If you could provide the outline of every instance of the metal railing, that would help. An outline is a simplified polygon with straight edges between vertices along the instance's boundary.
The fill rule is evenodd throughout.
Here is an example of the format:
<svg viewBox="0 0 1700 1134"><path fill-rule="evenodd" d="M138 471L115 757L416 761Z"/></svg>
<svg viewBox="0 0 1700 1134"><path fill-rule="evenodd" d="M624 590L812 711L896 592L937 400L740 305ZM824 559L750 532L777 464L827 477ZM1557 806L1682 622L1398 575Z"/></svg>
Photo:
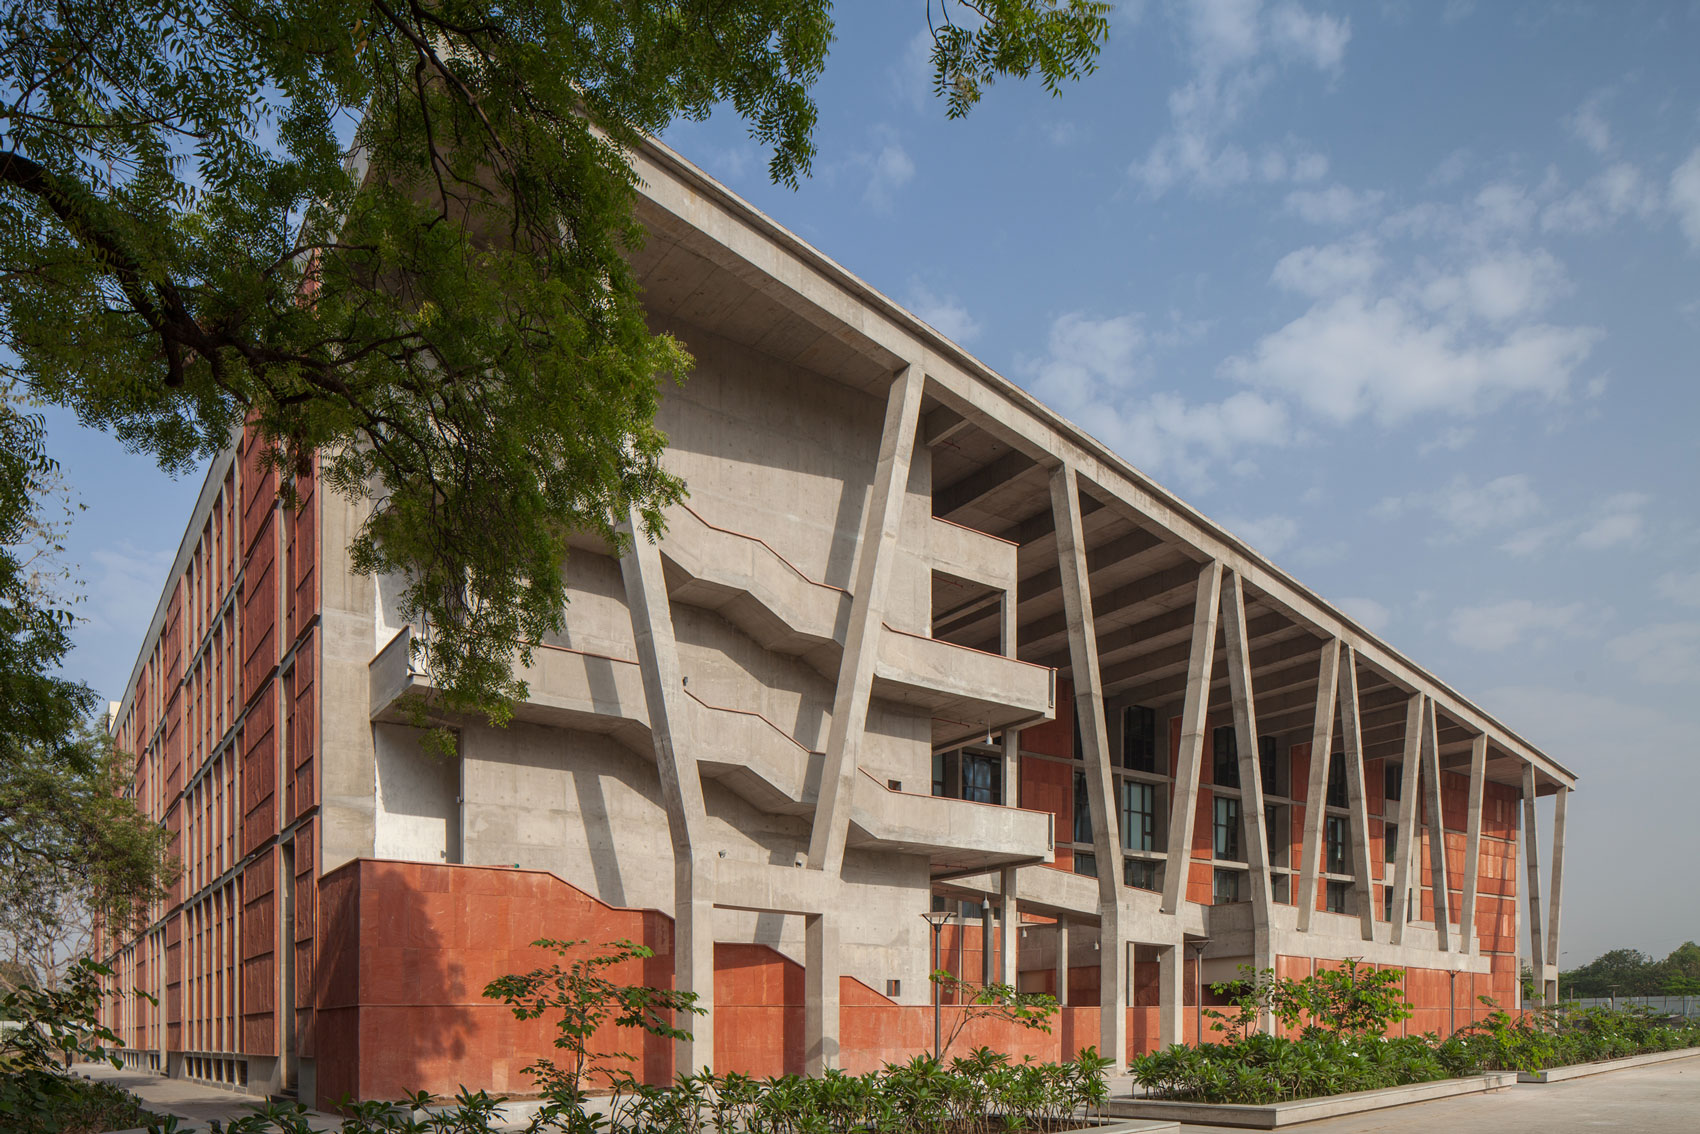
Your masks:
<svg viewBox="0 0 1700 1134"><path fill-rule="evenodd" d="M1656 1015L1669 1016L1680 1016L1691 1019L1700 1018L1700 996L1619 996L1612 997L1576 998L1562 997L1562 1003L1584 1008L1601 1007L1623 1009L1635 1007L1645 1007Z"/></svg>

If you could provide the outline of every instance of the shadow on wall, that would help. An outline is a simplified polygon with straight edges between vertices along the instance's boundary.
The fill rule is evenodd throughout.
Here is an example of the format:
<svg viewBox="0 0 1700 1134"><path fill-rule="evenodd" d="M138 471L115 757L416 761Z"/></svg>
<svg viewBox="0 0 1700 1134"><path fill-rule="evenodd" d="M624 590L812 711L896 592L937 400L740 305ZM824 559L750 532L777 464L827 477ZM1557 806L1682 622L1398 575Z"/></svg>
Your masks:
<svg viewBox="0 0 1700 1134"><path fill-rule="evenodd" d="M334 870L321 881L321 912L324 935L318 1002L316 1106L329 1109L342 1099L396 1099L419 1089L446 1098L463 1086L518 1096L534 1091L524 1067L554 1054L552 1020L518 1021L506 1005L483 997L485 985L501 975L530 971L555 961L555 954L530 945L539 938L605 942L626 938L654 949L655 957L616 967L609 975L624 983L669 986L673 967L671 920L656 911L608 907L544 871L359 859ZM655 1084L672 1077L672 1054L669 1042L612 1028L594 1038L593 1050L638 1053L632 1072Z"/></svg>

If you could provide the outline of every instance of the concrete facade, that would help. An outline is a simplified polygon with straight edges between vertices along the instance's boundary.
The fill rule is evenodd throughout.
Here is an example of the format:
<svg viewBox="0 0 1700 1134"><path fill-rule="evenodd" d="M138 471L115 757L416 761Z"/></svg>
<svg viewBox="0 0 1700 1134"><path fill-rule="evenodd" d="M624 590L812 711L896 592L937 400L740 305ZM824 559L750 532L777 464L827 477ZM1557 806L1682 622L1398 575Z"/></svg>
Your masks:
<svg viewBox="0 0 1700 1134"><path fill-rule="evenodd" d="M582 540L563 566L572 596L563 632L537 645L512 725L459 720L455 759L425 753L401 703L431 692L395 606L396 581L355 575L346 552L361 511L302 477L292 510L246 439L214 466L113 727L138 758L137 798L180 836L187 874L139 938L109 944L119 971L112 1017L132 1065L321 1100L473 1085L513 1091L548 1040L479 996L488 979L540 963L533 938L646 941L657 953L632 976L694 990L707 1011L682 1045L637 1044L646 1078L703 1066L754 1073L870 1067L931 1044L932 907L955 911L939 940L942 968L1056 994L1067 1005L1053 1035L973 1027L965 1040L1055 1059L1090 1043L1119 1058L1197 1036L1207 985L1249 964L1294 976L1349 958L1406 969L1415 1030L1445 1030L1474 1018L1478 994L1516 1003L1517 861L1529 866L1527 920L1537 959L1558 956L1558 868L1546 917L1534 881L1533 797L1559 792L1556 865L1572 774L1074 427L658 145L637 155L648 244L634 258L655 323L686 342L698 367L662 404L668 465L690 488L660 541L625 552Z"/></svg>

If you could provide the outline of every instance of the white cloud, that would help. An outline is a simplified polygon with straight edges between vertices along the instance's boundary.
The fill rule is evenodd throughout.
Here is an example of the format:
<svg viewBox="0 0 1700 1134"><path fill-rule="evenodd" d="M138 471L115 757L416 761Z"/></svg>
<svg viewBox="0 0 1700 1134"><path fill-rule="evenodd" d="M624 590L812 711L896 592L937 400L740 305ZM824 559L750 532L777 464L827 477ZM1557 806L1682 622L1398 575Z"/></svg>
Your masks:
<svg viewBox="0 0 1700 1134"><path fill-rule="evenodd" d="M1610 166L1576 190L1547 204L1541 213L1540 222L1543 230L1576 233L1591 233L1605 230L1624 217L1632 215L1646 220L1656 214L1661 203L1658 188L1646 182L1637 166L1620 161Z"/></svg>
<svg viewBox="0 0 1700 1134"><path fill-rule="evenodd" d="M1307 246L1286 255L1276 264L1271 277L1274 283L1286 290L1314 298L1361 290L1369 285L1382 266L1382 258L1375 243L1366 239L1320 246Z"/></svg>
<svg viewBox="0 0 1700 1134"><path fill-rule="evenodd" d="M1450 538L1470 536L1520 523L1541 512L1542 504L1527 474L1510 474L1476 485L1463 476L1456 477L1447 487L1430 492L1419 492L1383 500L1375 512L1384 517L1397 517L1413 511L1426 511L1447 527Z"/></svg>
<svg viewBox="0 0 1700 1134"><path fill-rule="evenodd" d="M1338 73L1351 35L1349 20L1313 13L1290 1L1266 8L1261 0L1200 0L1183 9L1181 30L1193 68L1192 78L1169 94L1170 129L1152 145L1146 156L1130 165L1129 174L1155 196L1183 183L1202 189L1219 189L1259 178L1268 181L1305 181L1318 179L1326 174L1326 158L1293 142L1265 149L1256 159L1241 145L1224 139L1285 65L1307 66L1329 74Z"/></svg>
<svg viewBox="0 0 1700 1134"><path fill-rule="evenodd" d="M914 177L915 169L913 161L899 142L891 141L884 144L881 148L867 163L870 170L870 177L863 194L863 202L882 210L890 208L895 190L908 183Z"/></svg>
<svg viewBox="0 0 1700 1134"><path fill-rule="evenodd" d="M1696 249L1700 249L1700 148L1696 148L1686 161L1673 172L1669 185L1669 203L1686 237Z"/></svg>
<svg viewBox="0 0 1700 1134"><path fill-rule="evenodd" d="M1554 633L1573 633L1584 610L1581 603L1558 606L1536 603L1526 599L1515 599L1496 603L1459 608L1453 611L1448 624L1449 637L1456 644L1481 651L1498 652L1531 638Z"/></svg>
<svg viewBox="0 0 1700 1134"><path fill-rule="evenodd" d="M1454 273L1437 274L1420 285L1418 294L1423 305L1433 311L1444 311L1459 323L1473 318L1497 324L1536 315L1568 286L1561 263L1543 249L1528 253L1510 250L1479 258Z"/></svg>
<svg viewBox="0 0 1700 1134"><path fill-rule="evenodd" d="M1602 106L1605 99L1605 92L1599 92L1587 99L1574 114L1566 119L1565 123L1574 135L1596 154L1604 155L1611 148L1611 134L1610 127L1602 112Z"/></svg>
<svg viewBox="0 0 1700 1134"><path fill-rule="evenodd" d="M1223 520L1223 526L1258 551L1266 555L1278 555L1292 545L1298 536L1298 524L1291 516L1273 514L1257 519L1250 520L1233 518Z"/></svg>
<svg viewBox="0 0 1700 1134"><path fill-rule="evenodd" d="M1288 194L1285 200L1286 209L1313 225L1347 227L1359 224L1372 218L1385 194L1374 190L1356 191L1339 183L1323 189L1296 190Z"/></svg>
<svg viewBox="0 0 1700 1134"><path fill-rule="evenodd" d="M89 576L82 616L92 630L112 635L121 643L139 643L153 616L160 592L175 556L175 549L144 549L125 540L114 547L94 550L87 566Z"/></svg>
<svg viewBox="0 0 1700 1134"><path fill-rule="evenodd" d="M1162 470L1195 484L1205 483L1212 463L1243 460L1246 447L1284 444L1290 430L1285 407L1252 391L1236 391L1220 401L1192 402L1172 392L1148 393L1141 387L1150 370L1148 354L1154 342L1137 316L1125 315L1101 319L1070 312L1053 320L1045 357L1018 360L1017 368L1028 376L1027 386L1035 395L1081 425L1133 463L1148 471ZM1172 337L1164 333L1155 337L1160 345Z"/></svg>
<svg viewBox="0 0 1700 1134"><path fill-rule="evenodd" d="M1644 528L1644 511L1649 499L1643 494L1630 492L1617 494L1604 502L1576 537L1576 544L1587 550L1602 550L1636 540Z"/></svg>
<svg viewBox="0 0 1700 1134"><path fill-rule="evenodd" d="M1471 417L1517 396L1556 401L1568 392L1574 371L1585 361L1600 333L1592 329L1527 323L1487 335L1474 334L1445 317L1435 319L1405 298L1354 293L1319 302L1303 315L1262 339L1249 354L1228 359L1223 372L1245 383L1292 397L1324 419L1343 425L1366 415L1386 425L1429 411Z"/></svg>
<svg viewBox="0 0 1700 1134"><path fill-rule="evenodd" d="M1629 668L1640 681L1662 684L1700 685L1700 622L1672 622L1648 626L1613 638L1606 645L1606 657Z"/></svg>
<svg viewBox="0 0 1700 1134"><path fill-rule="evenodd" d="M1655 585L1655 591L1660 597L1685 607L1700 608L1700 571L1686 573L1680 572L1670 572L1660 576Z"/></svg>
<svg viewBox="0 0 1700 1134"><path fill-rule="evenodd" d="M909 288L907 306L919 317L948 338L964 345L979 335L982 329L981 324L952 296L940 296L918 280L912 280Z"/></svg>
<svg viewBox="0 0 1700 1134"><path fill-rule="evenodd" d="M917 111L923 110L933 95L934 70L931 58L934 42L933 34L928 27L920 27L906 45L904 49L886 72L896 99Z"/></svg>
<svg viewBox="0 0 1700 1134"><path fill-rule="evenodd" d="M1361 597L1350 597L1335 600L1335 605L1357 622L1374 633L1382 633L1391 622L1391 612L1384 604L1372 599Z"/></svg>

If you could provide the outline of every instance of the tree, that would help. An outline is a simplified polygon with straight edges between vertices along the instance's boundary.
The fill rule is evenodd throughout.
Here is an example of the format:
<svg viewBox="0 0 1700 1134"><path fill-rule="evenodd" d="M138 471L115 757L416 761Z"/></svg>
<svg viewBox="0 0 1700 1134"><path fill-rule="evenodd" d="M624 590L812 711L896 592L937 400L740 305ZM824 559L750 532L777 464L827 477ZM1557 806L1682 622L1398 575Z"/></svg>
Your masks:
<svg viewBox="0 0 1700 1134"><path fill-rule="evenodd" d="M1049 994L1020 992L1015 986L998 982L971 985L944 969L936 969L930 975L936 1003L950 1003L953 1007L952 1022L933 1058L941 1063L963 1031L975 1020L994 1020L1014 1024L1028 1030L1051 1032L1050 1021L1060 1007L1059 1001Z"/></svg>
<svg viewBox="0 0 1700 1134"><path fill-rule="evenodd" d="M227 444L238 426L252 430L285 488L317 459L328 486L370 509L351 547L359 571L403 575L402 613L422 626L424 659L444 710L479 711L500 722L524 690L512 663L563 620L568 535L588 530L620 547L629 521L652 536L684 486L664 469L653 417L664 382L684 378L692 360L678 341L650 331L623 251L640 243L628 154L646 135L728 103L771 154L770 176L792 186L811 169L816 108L811 93L834 37L830 0L511 0L226 0L16 0L0 19L0 317L0 372L180 472ZM997 78L1038 76L1050 92L1093 69L1111 7L1100 0L927 0L936 88L960 117Z"/></svg>

